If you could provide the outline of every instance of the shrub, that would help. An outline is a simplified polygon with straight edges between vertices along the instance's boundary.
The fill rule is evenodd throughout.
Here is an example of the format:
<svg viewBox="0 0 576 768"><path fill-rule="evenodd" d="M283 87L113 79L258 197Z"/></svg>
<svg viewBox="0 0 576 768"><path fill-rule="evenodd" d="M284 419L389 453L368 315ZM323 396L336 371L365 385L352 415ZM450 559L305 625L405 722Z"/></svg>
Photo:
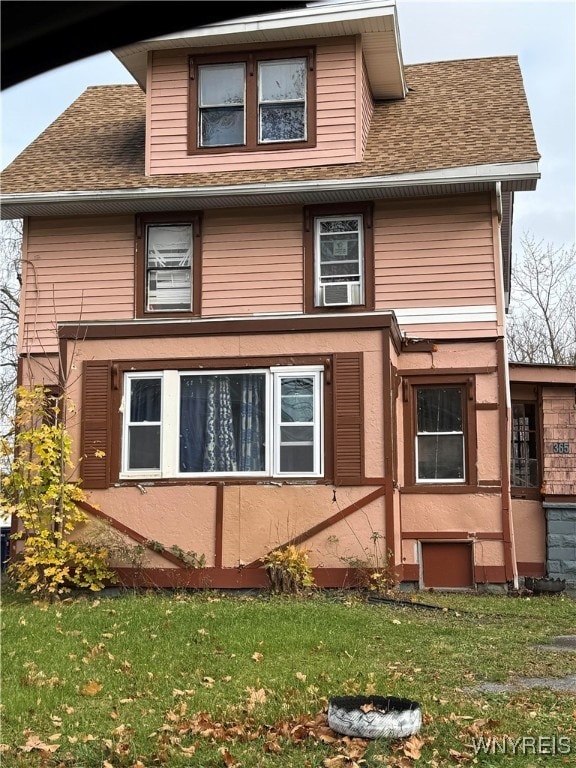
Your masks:
<svg viewBox="0 0 576 768"><path fill-rule="evenodd" d="M264 558L264 562L273 593L297 593L314 585L314 581L311 568L308 561L308 551L292 545L272 551Z"/></svg>

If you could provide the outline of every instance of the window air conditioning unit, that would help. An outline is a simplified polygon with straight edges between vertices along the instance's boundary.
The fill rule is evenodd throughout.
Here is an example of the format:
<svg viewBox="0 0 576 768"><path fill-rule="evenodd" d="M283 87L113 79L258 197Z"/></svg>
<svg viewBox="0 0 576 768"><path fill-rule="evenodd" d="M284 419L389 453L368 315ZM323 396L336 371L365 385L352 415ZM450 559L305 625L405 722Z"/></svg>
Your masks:
<svg viewBox="0 0 576 768"><path fill-rule="evenodd" d="M339 283L330 283L321 285L321 294L322 306L334 306L351 305L357 303L355 295L357 284L349 282L341 282Z"/></svg>

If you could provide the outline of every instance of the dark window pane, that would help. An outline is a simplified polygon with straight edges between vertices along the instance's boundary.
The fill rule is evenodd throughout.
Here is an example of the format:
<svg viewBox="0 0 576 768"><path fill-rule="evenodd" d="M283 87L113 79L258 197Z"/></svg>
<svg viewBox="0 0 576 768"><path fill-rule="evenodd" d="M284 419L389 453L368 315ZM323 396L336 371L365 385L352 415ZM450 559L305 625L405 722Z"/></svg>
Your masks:
<svg viewBox="0 0 576 768"><path fill-rule="evenodd" d="M130 422L156 422L160 421L161 415L161 380L150 378L130 379L131 394L130 403Z"/></svg>
<svg viewBox="0 0 576 768"><path fill-rule="evenodd" d="M418 432L449 432L462 431L463 424L462 417L462 391L460 387L419 387L417 391L417 410Z"/></svg>
<svg viewBox="0 0 576 768"><path fill-rule="evenodd" d="M300 140L305 138L305 109L304 104L280 105L268 105L260 106L260 142Z"/></svg>
<svg viewBox="0 0 576 768"><path fill-rule="evenodd" d="M359 254L359 237L356 232L351 234L323 235L320 238L320 262L342 260L358 260Z"/></svg>
<svg viewBox="0 0 576 768"><path fill-rule="evenodd" d="M538 448L536 430L536 405L532 403L512 404L511 462L511 482L513 486L524 487L539 487Z"/></svg>
<svg viewBox="0 0 576 768"><path fill-rule="evenodd" d="M130 470L139 469L160 469L160 426L142 426L138 425L129 427L129 448L128 452L129 456L128 462Z"/></svg>
<svg viewBox="0 0 576 768"><path fill-rule="evenodd" d="M324 234L351 233L358 232L359 228L359 220L354 218L355 219L337 219L320 221L320 232L323 236Z"/></svg>
<svg viewBox="0 0 576 768"><path fill-rule="evenodd" d="M418 480L457 480L464 479L464 460L463 435L419 435L418 440Z"/></svg>
<svg viewBox="0 0 576 768"><path fill-rule="evenodd" d="M226 375L181 376L180 419L180 472L248 472L265 471L265 374L232 374Z"/></svg>
<svg viewBox="0 0 576 768"><path fill-rule="evenodd" d="M288 443L312 443L314 434L313 427L303 426L292 426L288 427L281 427L281 431L280 438L281 444Z"/></svg>
<svg viewBox="0 0 576 768"><path fill-rule="evenodd" d="M205 147L216 146L231 146L244 144L244 108L228 107L201 109L200 120L201 146Z"/></svg>
<svg viewBox="0 0 576 768"><path fill-rule="evenodd" d="M283 379L281 386L281 422L309 422L314 420L313 379L302 378L300 379Z"/></svg>
<svg viewBox="0 0 576 768"><path fill-rule="evenodd" d="M314 471L314 451L313 446L305 446L300 445L296 446L280 446L280 472L309 473Z"/></svg>

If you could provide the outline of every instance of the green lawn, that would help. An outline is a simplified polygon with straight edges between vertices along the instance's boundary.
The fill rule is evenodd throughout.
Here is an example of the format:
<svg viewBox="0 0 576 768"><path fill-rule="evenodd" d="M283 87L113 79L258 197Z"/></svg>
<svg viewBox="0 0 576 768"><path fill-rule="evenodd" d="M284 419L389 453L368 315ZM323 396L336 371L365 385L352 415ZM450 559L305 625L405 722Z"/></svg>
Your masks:
<svg viewBox="0 0 576 768"><path fill-rule="evenodd" d="M524 598L452 595L420 595L418 599L450 609L443 612L368 603L356 595L321 593L305 599L204 593L193 594L127 593L115 598L72 599L53 605L32 603L4 589L2 627L2 767L43 765L82 768L123 768L240 766L247 768L278 766L294 768L374 766L449 765L514 766L575 764L576 758L576 696L542 688L515 693L483 694L467 690L479 682L504 682L518 675L559 677L576 672L576 654L536 651L530 647L560 634L576 633L576 603L568 598ZM326 727L325 714L328 698L346 693L371 693L404 697L421 702L425 721L418 739L366 742L339 738ZM473 757L473 737L563 737L562 750L570 739L571 755L483 754Z"/></svg>

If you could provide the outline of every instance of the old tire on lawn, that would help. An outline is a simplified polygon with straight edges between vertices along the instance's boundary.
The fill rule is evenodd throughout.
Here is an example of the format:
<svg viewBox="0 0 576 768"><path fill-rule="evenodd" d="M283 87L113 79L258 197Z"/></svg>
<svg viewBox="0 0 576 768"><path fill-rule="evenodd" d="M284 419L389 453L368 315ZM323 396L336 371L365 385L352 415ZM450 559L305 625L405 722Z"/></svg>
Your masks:
<svg viewBox="0 0 576 768"><path fill-rule="evenodd" d="M418 732L422 724L422 714L420 705L416 702L394 697L368 696L343 696L330 699L328 709L328 723L331 729L340 734L352 737L358 737L367 739L388 738L402 738L410 736Z"/></svg>

